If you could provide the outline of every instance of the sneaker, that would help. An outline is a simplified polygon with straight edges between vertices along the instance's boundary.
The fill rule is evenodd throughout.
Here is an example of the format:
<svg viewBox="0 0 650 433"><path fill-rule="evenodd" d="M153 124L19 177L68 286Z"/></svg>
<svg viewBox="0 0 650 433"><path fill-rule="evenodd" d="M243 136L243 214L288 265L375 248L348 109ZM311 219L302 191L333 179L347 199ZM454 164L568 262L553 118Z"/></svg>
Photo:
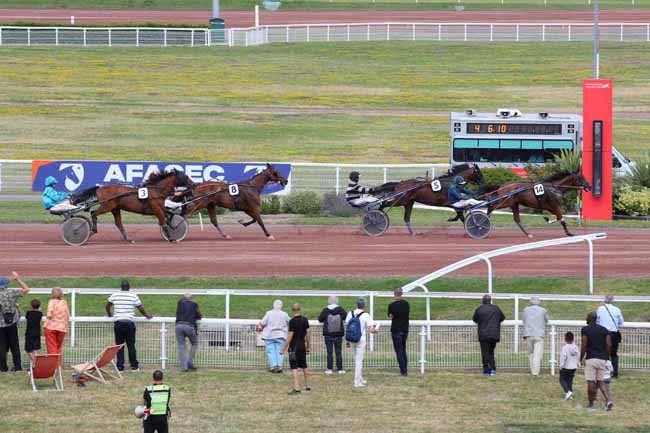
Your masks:
<svg viewBox="0 0 650 433"><path fill-rule="evenodd" d="M300 390L292 389L293 390L288 393L290 395L298 395L302 392Z"/></svg>
<svg viewBox="0 0 650 433"><path fill-rule="evenodd" d="M366 381L368 380L362 379L361 378L361 382L364 386L367 385L368 382Z"/></svg>
<svg viewBox="0 0 650 433"><path fill-rule="evenodd" d="M401 376L406 377L408 376L408 373L406 372L401 372L401 374L400 372Z"/></svg>
<svg viewBox="0 0 650 433"><path fill-rule="evenodd" d="M338 374L345 374L346 373L345 370L338 370Z"/></svg>
<svg viewBox="0 0 650 433"><path fill-rule="evenodd" d="M333 371L329 369L326 369L324 373L327 375L332 375L333 373Z"/></svg>
<svg viewBox="0 0 650 433"><path fill-rule="evenodd" d="M354 387L357 388L362 388L367 386L366 384L362 383L357 383L359 384L355 384Z"/></svg>
<svg viewBox="0 0 650 433"><path fill-rule="evenodd" d="M594 404L590 404L587 408L586 407L587 411L592 412L596 411L596 408Z"/></svg>
<svg viewBox="0 0 650 433"><path fill-rule="evenodd" d="M140 369L138 368L131 368L131 370L129 371L134 372L140 372Z"/></svg>
<svg viewBox="0 0 650 433"><path fill-rule="evenodd" d="M311 387L307 386L306 388L305 386L305 391L311 391Z"/></svg>
<svg viewBox="0 0 650 433"><path fill-rule="evenodd" d="M497 374L496 375L496 370L492 370L489 372L489 376L496 376Z"/></svg>
<svg viewBox="0 0 650 433"><path fill-rule="evenodd" d="M612 401L608 401L605 406L605 410L607 411L611 411L614 405Z"/></svg>
<svg viewBox="0 0 650 433"><path fill-rule="evenodd" d="M565 395L564 400L566 401L572 399L572 395L573 395L572 391L567 391L567 393Z"/></svg>

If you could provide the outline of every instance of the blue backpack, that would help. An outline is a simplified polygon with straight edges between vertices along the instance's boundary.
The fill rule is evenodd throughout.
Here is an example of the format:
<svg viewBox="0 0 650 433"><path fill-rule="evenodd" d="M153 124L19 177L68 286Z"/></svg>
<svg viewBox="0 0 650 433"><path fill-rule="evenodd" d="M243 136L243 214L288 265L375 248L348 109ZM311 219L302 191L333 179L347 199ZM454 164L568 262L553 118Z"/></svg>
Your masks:
<svg viewBox="0 0 650 433"><path fill-rule="evenodd" d="M358 343L361 339L362 335L361 323L359 318L363 311L356 317L352 311L351 314L351 318L347 326L345 337L348 342L354 343Z"/></svg>

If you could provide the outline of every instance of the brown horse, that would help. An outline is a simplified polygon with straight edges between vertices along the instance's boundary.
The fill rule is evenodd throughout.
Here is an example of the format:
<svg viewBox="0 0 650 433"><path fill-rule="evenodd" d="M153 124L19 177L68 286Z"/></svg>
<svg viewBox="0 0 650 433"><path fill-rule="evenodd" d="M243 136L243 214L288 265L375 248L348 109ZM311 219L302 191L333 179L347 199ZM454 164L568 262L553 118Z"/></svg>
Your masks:
<svg viewBox="0 0 650 433"><path fill-rule="evenodd" d="M569 189L583 189L588 192L593 188L581 173L563 171L547 177L537 184L526 182L509 182L501 185L485 186L485 190L492 191L483 199L488 200L522 189L522 190L488 205L488 214L497 209L511 207L514 220L522 232L531 239L532 237L521 223L519 205L531 208L545 210L554 214L556 219L552 221L544 217L548 223L559 221L567 236L573 236L566 226L561 208L564 195Z"/></svg>
<svg viewBox="0 0 650 433"><path fill-rule="evenodd" d="M164 205L165 198L172 194L175 187L192 185L192 181L184 172L175 170L161 173L152 173L140 188L132 186L119 184L112 184L89 189L75 198L77 202L86 199L90 195L94 195L100 204L99 208L91 212L93 233L97 233L97 216L110 212L113 214L115 224L126 241L131 242L123 226L121 216L121 210L127 211L144 215L154 215L162 228L167 234L167 215ZM148 197L144 199L139 198L139 190L144 188L148 191Z"/></svg>
<svg viewBox="0 0 650 433"><path fill-rule="evenodd" d="M411 235L415 236L417 232L411 227L410 220L413 207L416 202L426 205L433 206L449 206L448 199L448 189L456 176L463 176L468 182L479 185L483 182L483 175L480 169L477 165L461 164L450 169L446 174L435 179L440 183L435 188L440 190L435 191L431 179L412 179L404 181L387 183L377 188L373 189L373 194L382 193L398 192L412 188L414 189L395 199L382 204L379 209L389 208L397 206L404 207L404 221Z"/></svg>
<svg viewBox="0 0 650 433"><path fill-rule="evenodd" d="M225 234L218 224L216 208L220 207L244 212L252 218L249 222L238 221L245 227L257 222L269 240L275 239L267 230L261 217L260 196L267 183L276 182L286 186L287 181L277 169L268 163L265 169L253 176L250 180L231 184L225 182L209 181L193 185L191 191L195 201L188 205L185 214L189 216L202 209L207 208L212 223L222 237L228 240L232 238ZM234 184L238 188L233 188Z"/></svg>

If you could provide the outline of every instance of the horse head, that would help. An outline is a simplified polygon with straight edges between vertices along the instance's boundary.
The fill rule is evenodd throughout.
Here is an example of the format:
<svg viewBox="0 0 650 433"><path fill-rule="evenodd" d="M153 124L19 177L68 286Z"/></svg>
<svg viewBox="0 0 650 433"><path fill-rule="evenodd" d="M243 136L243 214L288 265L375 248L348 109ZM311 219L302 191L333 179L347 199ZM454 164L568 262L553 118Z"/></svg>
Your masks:
<svg viewBox="0 0 650 433"><path fill-rule="evenodd" d="M143 184L145 186L154 186L158 189L165 195L170 195L174 188L191 186L193 182L182 170L172 169L172 170L159 173L152 173Z"/></svg>
<svg viewBox="0 0 650 433"><path fill-rule="evenodd" d="M261 172L265 174L268 180L266 181L269 182L280 183L284 187L288 182L286 178L271 164L267 163L265 169Z"/></svg>
<svg viewBox="0 0 650 433"><path fill-rule="evenodd" d="M576 173L572 173L573 178L573 182L574 182L576 187L577 186L582 188L587 192L588 192L592 190L592 186L582 174L582 173L578 172Z"/></svg>
<svg viewBox="0 0 650 433"><path fill-rule="evenodd" d="M480 185L482 184L484 180L484 176L480 168L476 163L472 167L472 171L467 177L467 181L476 185Z"/></svg>

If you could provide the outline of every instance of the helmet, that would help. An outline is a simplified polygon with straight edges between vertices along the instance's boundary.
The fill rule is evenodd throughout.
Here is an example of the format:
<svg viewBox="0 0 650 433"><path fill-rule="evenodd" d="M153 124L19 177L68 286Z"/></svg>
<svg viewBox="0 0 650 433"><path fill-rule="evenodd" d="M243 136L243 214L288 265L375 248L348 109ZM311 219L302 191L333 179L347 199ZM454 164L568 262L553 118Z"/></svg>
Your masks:
<svg viewBox="0 0 650 433"><path fill-rule="evenodd" d="M466 183L463 177L459 175L455 177L454 183L462 185Z"/></svg>
<svg viewBox="0 0 650 433"><path fill-rule="evenodd" d="M51 176L48 176L45 181L45 186L50 186L53 184L54 184L58 183L55 177Z"/></svg>
<svg viewBox="0 0 650 433"><path fill-rule="evenodd" d="M145 413L145 407L141 405L139 405L135 407L134 411L134 415L136 418L140 418L144 417Z"/></svg>
<svg viewBox="0 0 650 433"><path fill-rule="evenodd" d="M356 171L351 171L349 175L349 179L352 181L357 182L359 181L360 173Z"/></svg>

